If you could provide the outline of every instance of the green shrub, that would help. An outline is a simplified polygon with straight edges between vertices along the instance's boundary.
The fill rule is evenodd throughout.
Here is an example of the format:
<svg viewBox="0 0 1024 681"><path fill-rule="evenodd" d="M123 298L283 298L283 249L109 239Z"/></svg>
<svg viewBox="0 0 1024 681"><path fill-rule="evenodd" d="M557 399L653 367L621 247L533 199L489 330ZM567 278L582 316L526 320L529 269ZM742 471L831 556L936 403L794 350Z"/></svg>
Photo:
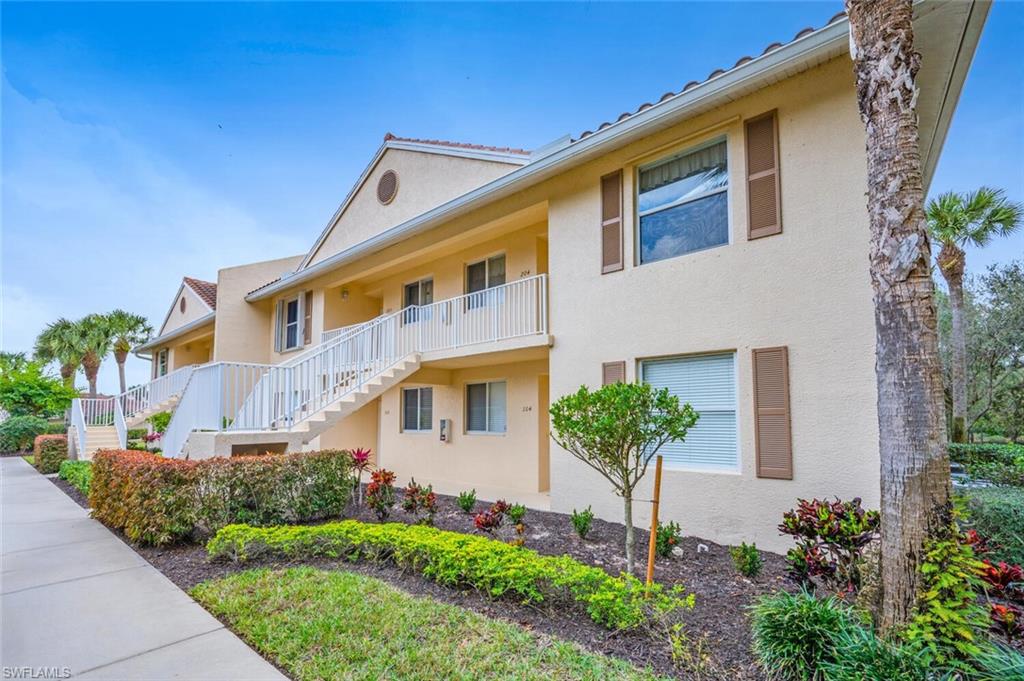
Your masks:
<svg viewBox="0 0 1024 681"><path fill-rule="evenodd" d="M371 524L346 520L315 526L292 526L257 528L245 525L232 525L222 528L207 544L208 555L214 559L246 560L268 554L293 559L306 559L319 556L389 560L402 567L416 570L434 581L449 586L470 586L493 597L510 597L527 604L554 601L582 603L592 620L612 629L627 629L644 625L653 617L693 606L693 595L684 596L681 587L666 590L656 583L646 599L644 583L630 575L611 576L599 568L582 564L568 556L542 556L534 551L484 537L440 530L428 526L393 523Z"/></svg>
<svg viewBox="0 0 1024 681"><path fill-rule="evenodd" d="M659 522L656 533L656 554L660 557L667 557L671 555L673 549L679 545L681 538L680 531L680 526L676 523L671 521L666 525Z"/></svg>
<svg viewBox="0 0 1024 681"><path fill-rule="evenodd" d="M590 505L582 511L578 511L573 509L571 517L572 524L574 529L580 538L585 540L591 528L594 515Z"/></svg>
<svg viewBox="0 0 1024 681"><path fill-rule="evenodd" d="M460 492L457 498L457 504L462 511L468 514L473 512L477 499L475 489L473 490Z"/></svg>
<svg viewBox="0 0 1024 681"><path fill-rule="evenodd" d="M818 599L804 590L795 594L782 591L760 598L752 609L753 650L761 666L771 678L781 681L808 681L821 679L823 665L836 662L833 635L858 626L854 614L849 608L833 597Z"/></svg>
<svg viewBox="0 0 1024 681"><path fill-rule="evenodd" d="M25 451L31 449L37 436L46 434L48 423L43 417L25 415L27 416L13 416L0 423L0 451L5 452Z"/></svg>
<svg viewBox="0 0 1024 681"><path fill-rule="evenodd" d="M506 512L506 514L514 525L518 525L522 523L526 513L527 509L524 505L516 503L509 506Z"/></svg>
<svg viewBox="0 0 1024 681"><path fill-rule="evenodd" d="M129 440L143 440L148 434L148 430L145 428L132 428L127 430L126 438Z"/></svg>
<svg viewBox="0 0 1024 681"><path fill-rule="evenodd" d="M829 681L925 681L929 679L929 666L922 655L908 646L895 641L890 642L879 638L867 627L851 626L833 633L830 640L834 648L834 660L825 660L821 666L822 676Z"/></svg>
<svg viewBox="0 0 1024 681"><path fill-rule="evenodd" d="M161 434L164 433L171 420L172 416L171 412L159 412L150 416L147 420L153 427L154 431Z"/></svg>
<svg viewBox="0 0 1024 681"><path fill-rule="evenodd" d="M988 540L989 548L988 558L994 562L1003 561L1013 564L1024 564L1024 488L1008 487L991 487L989 488L974 488L962 491L963 507L967 516L967 524Z"/></svg>
<svg viewBox="0 0 1024 681"><path fill-rule="evenodd" d="M950 443L949 448L950 460L964 466L975 464L1010 462L1017 458L1024 457L1024 445L1008 444L966 444Z"/></svg>
<svg viewBox="0 0 1024 681"><path fill-rule="evenodd" d="M35 467L43 474L57 473L62 462L68 459L68 444L66 435L40 435L35 438L34 443L33 459Z"/></svg>
<svg viewBox="0 0 1024 681"><path fill-rule="evenodd" d="M132 451L111 451L98 453L94 459L89 494L94 517L110 527L123 530L131 540L154 545L166 544L189 536L196 532L211 533L230 523L276 524L286 522L302 522L340 516L349 500L353 487L348 452L333 450L297 454L220 458L192 461L166 459L149 453Z"/></svg>
<svg viewBox="0 0 1024 681"><path fill-rule="evenodd" d="M60 463L59 473L59 477L66 481L85 495L88 496L92 474L92 464L88 461L78 461L66 460Z"/></svg>
<svg viewBox="0 0 1024 681"><path fill-rule="evenodd" d="M751 578L755 577L760 573L763 566L763 561L757 549L755 544L748 545L744 542L739 546L734 546L729 549L730 555L737 570L740 574Z"/></svg>
<svg viewBox="0 0 1024 681"><path fill-rule="evenodd" d="M925 553L920 567L921 579L915 614L905 632L907 642L922 651L925 660L952 666L981 652L978 643L979 634L988 626L984 610L977 604L977 596L983 589L979 575L984 566L975 556L971 547L962 541L957 526L952 526L943 533L928 540L924 547Z"/></svg>
<svg viewBox="0 0 1024 681"><path fill-rule="evenodd" d="M44 434L51 435L67 435L68 426L61 420L55 421L48 421Z"/></svg>

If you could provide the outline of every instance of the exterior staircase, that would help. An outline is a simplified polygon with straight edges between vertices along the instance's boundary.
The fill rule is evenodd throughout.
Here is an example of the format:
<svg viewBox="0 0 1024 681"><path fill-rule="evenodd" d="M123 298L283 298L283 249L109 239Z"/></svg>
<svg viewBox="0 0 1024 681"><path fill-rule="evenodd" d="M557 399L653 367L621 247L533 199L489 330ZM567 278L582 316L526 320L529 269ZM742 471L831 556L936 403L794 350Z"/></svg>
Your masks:
<svg viewBox="0 0 1024 681"><path fill-rule="evenodd" d="M122 448L118 435L117 430L114 426L90 426L86 428L86 432L84 440L85 444L78 456L79 459L90 460L97 451L104 449L118 449Z"/></svg>
<svg viewBox="0 0 1024 681"><path fill-rule="evenodd" d="M130 415L126 415L126 424L128 428L137 428L143 426L152 415L159 413L173 411L180 399L180 394L175 394L165 400L149 406L137 412Z"/></svg>

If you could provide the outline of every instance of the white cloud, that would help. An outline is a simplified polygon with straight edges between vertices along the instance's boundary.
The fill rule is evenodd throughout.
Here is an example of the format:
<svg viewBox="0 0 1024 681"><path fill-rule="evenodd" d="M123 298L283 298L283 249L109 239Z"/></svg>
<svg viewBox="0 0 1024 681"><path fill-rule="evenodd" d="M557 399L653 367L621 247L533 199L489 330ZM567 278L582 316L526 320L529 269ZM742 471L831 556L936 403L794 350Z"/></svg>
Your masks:
<svg viewBox="0 0 1024 681"><path fill-rule="evenodd" d="M303 240L261 220L241 206L218 195L218 190L125 134L96 111L70 116L51 100L24 96L5 79L3 85L3 340L5 349L29 351L36 335L46 323L61 315L74 318L119 307L144 314L158 326L183 275L214 279L220 267L299 253L308 246ZM117 369L111 359L101 370L100 389L109 393L117 388ZM146 380L146 364L135 359L129 361L129 383Z"/></svg>

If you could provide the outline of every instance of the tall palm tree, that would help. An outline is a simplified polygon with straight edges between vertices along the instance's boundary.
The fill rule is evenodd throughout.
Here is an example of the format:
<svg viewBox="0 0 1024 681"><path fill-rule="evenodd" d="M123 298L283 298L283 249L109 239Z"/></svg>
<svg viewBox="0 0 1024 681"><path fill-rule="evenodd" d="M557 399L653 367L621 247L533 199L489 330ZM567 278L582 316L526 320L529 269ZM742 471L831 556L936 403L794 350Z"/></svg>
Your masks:
<svg viewBox="0 0 1024 681"><path fill-rule="evenodd" d="M906 624L914 612L925 542L949 530L951 485L945 430L942 375L938 350L937 323L921 169L915 80L921 61L913 46L913 0L846 0L858 106L866 130L867 204L869 223L869 266L875 307L877 411L879 426L881 533L881 589L877 619L884 632Z"/></svg>
<svg viewBox="0 0 1024 681"><path fill-rule="evenodd" d="M99 314L91 314L78 321L76 325L83 349L82 364L89 386L89 397L96 397L97 393L96 383L99 370L102 362L110 352L113 342L113 334L106 316Z"/></svg>
<svg viewBox="0 0 1024 681"><path fill-rule="evenodd" d="M952 362L951 369L952 417L951 431L953 442L965 442L967 413L965 308L963 283L965 267L964 246L971 245L984 248L995 237L1008 235L1019 227L1024 213L1024 205L1008 201L1003 190L982 187L971 193L961 194L949 191L930 201L926 212L929 230L933 239L943 246L935 260L948 286L952 323Z"/></svg>
<svg viewBox="0 0 1024 681"><path fill-rule="evenodd" d="M34 354L36 360L44 363L57 362L60 366L60 374L66 387L73 387L75 375L82 362L82 358L84 353L83 340L77 324L64 318L60 318L46 327L38 336L35 343Z"/></svg>
<svg viewBox="0 0 1024 681"><path fill-rule="evenodd" d="M153 330L145 317L118 309L105 316L113 338L112 347L115 360L118 366L121 393L126 392L125 362L128 354L132 348L149 340Z"/></svg>

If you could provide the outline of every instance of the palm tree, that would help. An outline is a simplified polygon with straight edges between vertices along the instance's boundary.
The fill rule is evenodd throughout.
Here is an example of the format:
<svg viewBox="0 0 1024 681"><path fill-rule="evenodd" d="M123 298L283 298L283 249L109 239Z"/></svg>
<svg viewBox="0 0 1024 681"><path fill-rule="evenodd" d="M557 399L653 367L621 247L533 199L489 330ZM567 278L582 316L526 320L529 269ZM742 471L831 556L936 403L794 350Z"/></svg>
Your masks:
<svg viewBox="0 0 1024 681"><path fill-rule="evenodd" d="M118 367L121 393L126 392L125 362L128 354L132 348L149 340L153 330L145 317L118 309L105 316L113 339L113 354Z"/></svg>
<svg viewBox="0 0 1024 681"><path fill-rule="evenodd" d="M57 362L60 366L60 374L66 387L73 387L75 374L81 365L84 351L80 330L76 324L64 318L60 318L46 327L37 337L34 350L36 360L44 363Z"/></svg>
<svg viewBox="0 0 1024 681"><path fill-rule="evenodd" d="M869 267L874 297L876 336L876 371L881 493L880 593L877 620L883 632L906 625L914 611L925 543L947 531L950 523L950 471L946 445L942 374L938 350L937 319L930 268L931 254L924 209L923 181L920 158L915 81L921 58L913 49L913 0L846 0L858 106L866 130L867 204L869 223Z"/></svg>
<svg viewBox="0 0 1024 681"><path fill-rule="evenodd" d="M99 369L103 360L110 353L113 340L113 334L106 316L99 314L91 314L76 322L77 330L82 343L82 365L89 384L89 396L94 398L97 394L96 383Z"/></svg>
<svg viewBox="0 0 1024 681"><path fill-rule="evenodd" d="M951 434L954 442L965 442L967 411L965 310L963 282L965 267L964 247L968 244L983 248L995 237L1008 235L1019 227L1024 213L1024 205L1009 201L1002 190L982 187L974 192L965 194L947 192L929 202L926 212L929 230L933 239L943 245L935 261L948 286L952 323L952 356L951 371L952 415Z"/></svg>

